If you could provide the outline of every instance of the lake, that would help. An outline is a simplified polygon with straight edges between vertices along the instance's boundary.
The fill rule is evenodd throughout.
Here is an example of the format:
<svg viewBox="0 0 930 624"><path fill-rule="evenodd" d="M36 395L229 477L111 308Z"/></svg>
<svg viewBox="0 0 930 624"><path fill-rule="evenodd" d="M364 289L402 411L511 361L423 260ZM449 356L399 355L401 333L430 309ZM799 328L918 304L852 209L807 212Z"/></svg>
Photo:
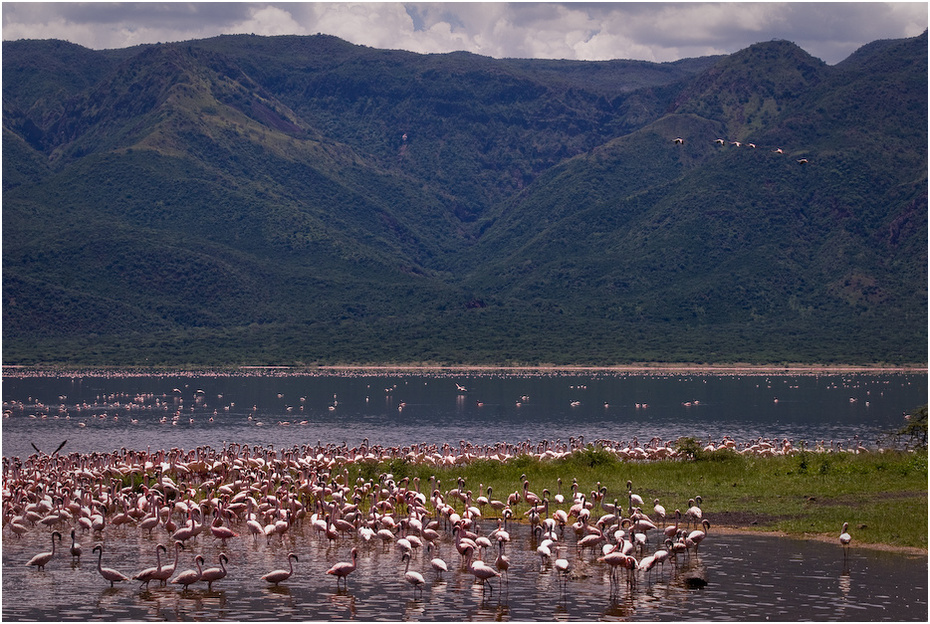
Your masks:
<svg viewBox="0 0 930 624"><path fill-rule="evenodd" d="M163 527L150 534L133 525L109 526L101 533L77 531L85 552L78 561L60 550L43 571L25 565L34 554L50 549L50 529L35 525L20 538L3 529L3 620L11 620L480 620L720 620L927 621L927 557L853 547L846 556L839 544L710 530L699 551L615 582L595 551L577 549L577 537L566 529L564 553L573 570L561 580L552 562L537 555L538 540L526 525L512 524L507 579L483 588L462 565L451 534L445 529L431 555L415 550L409 568L423 573L427 585L419 592L404 581L404 566L395 546L354 536L325 540L305 522L269 539L251 537L243 526L225 548L208 534L193 539L180 557L179 570L193 567L195 553L214 566L221 550L229 554L228 576L210 590L201 582L184 591L176 585L140 589L136 582L109 586L99 575L92 545L103 543L102 565L130 574L155 563L155 544L170 543ZM380 445L538 442L545 439L674 440L681 436L719 440L727 434L741 443L764 438L847 447L859 444L874 447L904 424L903 413L927 402L926 374L576 374L428 373L375 375L356 372L336 375L5 376L3 382L3 458L33 454L32 443L48 454L66 439L61 454L119 450L218 447L231 443L285 447L319 442L355 446L366 440ZM343 589L324 573L334 562L347 560L352 546L359 549L358 567ZM289 551L299 555L294 576L279 587L270 587L258 577L286 564ZM451 568L440 580L428 563L438 554ZM638 559L662 547L654 535ZM485 517L478 531L486 535L497 523ZM70 528L59 525L67 552Z"/></svg>
<svg viewBox="0 0 930 624"><path fill-rule="evenodd" d="M67 439L63 453L174 447L189 449L201 445L221 446L223 442L285 446L310 442L356 445L365 439L384 446L424 443L457 445L462 439L477 444L575 437L644 442L656 436L669 441L684 436L719 440L726 434L743 443L760 437L809 442L875 445L880 436L904 426L903 413L927 402L927 374L730 374L455 374L451 373L376 375L355 372L338 375L147 376L3 377L3 455L24 457L34 452L31 443L48 453Z"/></svg>

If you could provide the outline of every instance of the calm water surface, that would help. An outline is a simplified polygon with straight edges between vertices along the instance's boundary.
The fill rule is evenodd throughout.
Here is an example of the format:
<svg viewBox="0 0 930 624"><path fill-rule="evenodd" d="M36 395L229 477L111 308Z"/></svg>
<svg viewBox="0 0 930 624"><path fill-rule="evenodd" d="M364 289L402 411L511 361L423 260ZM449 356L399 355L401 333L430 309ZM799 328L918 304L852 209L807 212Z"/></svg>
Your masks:
<svg viewBox="0 0 930 624"><path fill-rule="evenodd" d="M850 443L856 438L871 447L883 433L904 426L903 413L927 402L927 374L845 375L675 375L591 374L587 375L437 375L274 377L119 377L3 378L3 455L24 457L34 452L30 443L49 453L63 440L69 440L63 452L111 451L120 448L222 446L223 442L285 446L317 442L356 445L365 439L387 446L415 443L458 444L460 440L481 444L579 436L645 442L655 436L668 440L688 435L701 439L731 436L741 443L759 437L800 440Z"/></svg>

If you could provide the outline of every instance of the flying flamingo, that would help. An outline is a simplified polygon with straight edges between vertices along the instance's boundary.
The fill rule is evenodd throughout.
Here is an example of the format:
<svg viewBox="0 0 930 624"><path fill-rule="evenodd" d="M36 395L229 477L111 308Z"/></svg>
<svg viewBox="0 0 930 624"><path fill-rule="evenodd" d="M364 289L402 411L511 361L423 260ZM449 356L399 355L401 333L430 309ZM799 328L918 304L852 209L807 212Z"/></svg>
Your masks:
<svg viewBox="0 0 930 624"><path fill-rule="evenodd" d="M195 563L197 567L197 570L189 569L182 572L169 582L175 584L181 584L185 590L189 587L188 586L201 580L202 570L202 565L205 561L203 555L197 555L195 558Z"/></svg>
<svg viewBox="0 0 930 624"><path fill-rule="evenodd" d="M355 571L357 567L357 548L353 548L351 551L352 562L339 562L332 566L326 573L337 577L337 589L339 584L339 579L344 579L347 588L347 579L348 575Z"/></svg>
<svg viewBox="0 0 930 624"><path fill-rule="evenodd" d="M98 544L93 548L93 552L99 552L98 559L98 571L105 580L110 582L111 587L113 587L115 582L129 581L131 579L114 569L110 568L102 568L102 545Z"/></svg>
<svg viewBox="0 0 930 624"><path fill-rule="evenodd" d="M281 582L288 579L293 573L293 565L290 560L298 561L297 555L292 552L288 554L289 569L285 570L281 569L272 571L261 577L261 579L277 586Z"/></svg>
<svg viewBox="0 0 930 624"><path fill-rule="evenodd" d="M52 535L52 550L49 552L43 552L32 557L26 565L29 566L36 565L38 570L44 570L44 566L54 557L55 551L55 537L57 536L60 542L62 535L56 530Z"/></svg>

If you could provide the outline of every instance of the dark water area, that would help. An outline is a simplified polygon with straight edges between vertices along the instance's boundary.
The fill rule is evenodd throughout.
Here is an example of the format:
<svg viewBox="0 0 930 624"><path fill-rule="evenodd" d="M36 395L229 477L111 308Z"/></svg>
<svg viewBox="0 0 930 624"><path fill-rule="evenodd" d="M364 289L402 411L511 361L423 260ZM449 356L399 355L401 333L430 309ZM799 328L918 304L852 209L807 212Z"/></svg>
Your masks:
<svg viewBox="0 0 930 624"><path fill-rule="evenodd" d="M447 374L302 376L4 377L3 382L3 455L24 457L34 452L31 443L48 453L66 439L65 453L175 447L189 449L202 445L217 447L226 442L283 447L316 442L357 445L365 439L384 446L427 443L458 445L461 440L479 444L575 437L645 442L654 437L672 441L682 436L718 440L727 434L742 443L762 437L795 442L875 446L883 435L904 425L903 413L927 402L927 374L716 375L692 374L477 375Z"/></svg>
<svg viewBox="0 0 930 624"><path fill-rule="evenodd" d="M552 564L535 555L536 542L526 525L512 525L507 553L512 562L504 582L494 579L489 589L476 582L473 575L461 569L461 559L447 534L433 553L415 552L410 569L421 572L427 584L420 592L404 581L404 566L397 548L352 537L333 543L296 526L282 539L233 538L224 550L229 555L228 576L208 590L204 582L184 590L175 585L140 589L137 582L110 585L96 572L97 559L89 555L91 536L79 536L86 549L79 562L72 562L69 554L60 554L41 572L24 564L36 552L48 549L48 533L33 532L20 539L3 536L3 621L40 620L79 621L102 620L334 620L441 621L482 620L521 621L588 620L927 621L927 558L855 548L845 557L839 544L748 534L716 534L712 528L698 552L647 572L637 572L631 585L622 573L614 583L607 565L596 561L599 552L578 551L568 530L563 554L572 564L570 575L561 581ZM124 525L105 537L103 564L129 575L154 563L155 538ZM179 570L193 567L193 553L204 554L208 566L215 566L221 545L203 534L181 555ZM351 547L359 547L358 568L341 588L325 571L336 562L348 560ZM260 580L261 575L284 566L289 551L299 557L293 576L276 588ZM450 568L441 581L428 562L438 555ZM496 524L485 521L486 532Z"/></svg>

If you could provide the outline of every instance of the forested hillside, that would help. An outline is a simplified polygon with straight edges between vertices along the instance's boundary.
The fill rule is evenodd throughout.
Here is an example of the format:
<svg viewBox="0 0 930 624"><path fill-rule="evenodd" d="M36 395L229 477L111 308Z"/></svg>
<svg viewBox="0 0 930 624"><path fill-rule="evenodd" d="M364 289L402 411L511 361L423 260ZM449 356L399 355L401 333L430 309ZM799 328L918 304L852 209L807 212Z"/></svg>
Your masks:
<svg viewBox="0 0 930 624"><path fill-rule="evenodd" d="M60 40L3 42L3 359L5 364L128 365L196 365L362 363L615 364L643 361L691 362L924 363L927 349L927 33L918 38L872 43L831 67L787 41L763 42L731 55L666 63L497 60L466 53L424 55L356 46L330 36L230 37L95 52Z"/></svg>

